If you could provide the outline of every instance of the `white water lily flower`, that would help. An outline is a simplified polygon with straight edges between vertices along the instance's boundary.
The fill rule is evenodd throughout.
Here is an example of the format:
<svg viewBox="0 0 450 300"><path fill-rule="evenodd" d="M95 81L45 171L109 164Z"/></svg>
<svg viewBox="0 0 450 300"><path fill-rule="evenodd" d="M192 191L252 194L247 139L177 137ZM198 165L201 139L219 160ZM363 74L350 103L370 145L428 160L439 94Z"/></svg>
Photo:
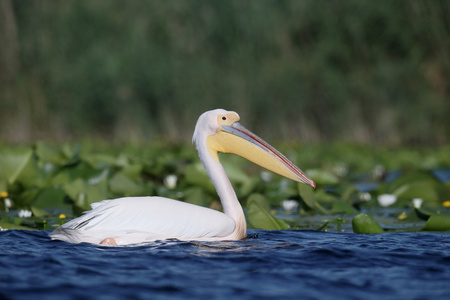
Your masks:
<svg viewBox="0 0 450 300"><path fill-rule="evenodd" d="M268 172L264 171L263 170L260 174L261 178L264 182L270 182L272 179L272 174Z"/></svg>
<svg viewBox="0 0 450 300"><path fill-rule="evenodd" d="M293 211L297 209L298 209L299 203L298 201L294 200L283 200L281 204L283 209L287 211Z"/></svg>
<svg viewBox="0 0 450 300"><path fill-rule="evenodd" d="M164 185L169 189L174 189L176 187L177 181L177 175L171 174L173 175L168 175L164 180Z"/></svg>
<svg viewBox="0 0 450 300"><path fill-rule="evenodd" d="M20 210L19 213L19 217L23 218L27 218L31 217L32 213L31 211L27 210Z"/></svg>
<svg viewBox="0 0 450 300"><path fill-rule="evenodd" d="M421 206L423 202L423 199L419 198L415 198L412 200L413 206L414 208L419 209Z"/></svg>
<svg viewBox="0 0 450 300"><path fill-rule="evenodd" d="M13 203L12 204L12 200L9 198L5 198L4 200L4 204L6 208L11 208Z"/></svg>
<svg viewBox="0 0 450 300"><path fill-rule="evenodd" d="M365 201L366 202L371 200L371 198L372 198L370 193L366 192L363 192L359 194L359 198L361 201Z"/></svg>
<svg viewBox="0 0 450 300"><path fill-rule="evenodd" d="M378 203L383 207L386 207L391 205L395 203L397 200L397 196L392 194L381 194L383 195L379 195L377 201L378 199Z"/></svg>
<svg viewBox="0 0 450 300"><path fill-rule="evenodd" d="M9 212L9 210L13 205L13 201L9 198L5 198L4 201L5 211L8 212Z"/></svg>

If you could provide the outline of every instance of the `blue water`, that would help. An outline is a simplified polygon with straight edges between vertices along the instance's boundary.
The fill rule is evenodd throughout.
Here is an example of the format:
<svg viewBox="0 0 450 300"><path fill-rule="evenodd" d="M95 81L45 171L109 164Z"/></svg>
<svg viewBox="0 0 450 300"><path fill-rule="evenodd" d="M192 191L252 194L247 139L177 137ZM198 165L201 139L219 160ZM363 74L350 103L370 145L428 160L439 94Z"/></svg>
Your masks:
<svg viewBox="0 0 450 300"><path fill-rule="evenodd" d="M51 241L45 231L33 232L12 230L0 232L0 299L229 299L378 299L450 299L450 233L407 233L368 235L359 235L351 233L331 233L307 231L273 231L253 230L248 233L254 236L245 241L212 243L168 241L151 243L133 247L108 247L85 244L71 244L59 241Z"/></svg>

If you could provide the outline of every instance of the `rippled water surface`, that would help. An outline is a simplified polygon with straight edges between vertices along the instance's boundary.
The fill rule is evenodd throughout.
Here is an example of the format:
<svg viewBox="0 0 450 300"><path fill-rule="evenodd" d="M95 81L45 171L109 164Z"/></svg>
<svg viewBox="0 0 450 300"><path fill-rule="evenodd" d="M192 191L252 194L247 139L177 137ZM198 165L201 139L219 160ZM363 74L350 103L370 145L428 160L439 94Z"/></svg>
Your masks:
<svg viewBox="0 0 450 300"><path fill-rule="evenodd" d="M412 233L365 235L303 231L269 231L255 230L248 233L253 236L246 241L211 243L169 241L152 243L131 247L106 247L87 244L71 244L59 241L51 241L45 231L32 232L12 230L0 232L0 299L190 299L194 298L211 299L255 299L259 298L298 299L447 299L450 294L450 233Z"/></svg>

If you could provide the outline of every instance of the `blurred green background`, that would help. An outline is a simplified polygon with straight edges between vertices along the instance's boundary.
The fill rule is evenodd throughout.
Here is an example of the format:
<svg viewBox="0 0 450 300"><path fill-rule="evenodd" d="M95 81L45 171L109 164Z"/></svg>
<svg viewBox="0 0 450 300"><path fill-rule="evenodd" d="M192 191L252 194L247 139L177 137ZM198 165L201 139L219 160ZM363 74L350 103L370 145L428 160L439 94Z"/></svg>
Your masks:
<svg viewBox="0 0 450 300"><path fill-rule="evenodd" d="M82 139L97 139L112 142L144 141L162 137L169 140L189 141L199 113L218 107L238 111L245 126L269 140L300 140L308 143L342 140L366 144L438 146L449 143L450 131L450 1L411 0L407 1L289 1L285 0L231 1L180 1L170 0L152 1L76 0L54 1L0 0L0 140L10 143L26 143L41 139L59 141Z"/></svg>

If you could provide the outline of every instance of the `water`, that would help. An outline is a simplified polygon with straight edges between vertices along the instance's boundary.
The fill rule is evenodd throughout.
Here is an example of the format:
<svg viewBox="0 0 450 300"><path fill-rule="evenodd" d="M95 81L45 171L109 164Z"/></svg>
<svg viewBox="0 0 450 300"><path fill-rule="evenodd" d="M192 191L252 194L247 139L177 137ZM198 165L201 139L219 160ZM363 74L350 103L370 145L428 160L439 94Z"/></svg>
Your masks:
<svg viewBox="0 0 450 300"><path fill-rule="evenodd" d="M51 241L45 231L33 232L12 230L0 232L0 299L215 299L262 299L266 298L289 299L448 299L450 292L450 233L405 233L370 235L359 235L351 233L330 233L310 231L272 231L254 230L249 232L253 237L243 241L210 243L169 241L152 243L131 247L109 247L86 244L71 244L59 241Z"/></svg>

